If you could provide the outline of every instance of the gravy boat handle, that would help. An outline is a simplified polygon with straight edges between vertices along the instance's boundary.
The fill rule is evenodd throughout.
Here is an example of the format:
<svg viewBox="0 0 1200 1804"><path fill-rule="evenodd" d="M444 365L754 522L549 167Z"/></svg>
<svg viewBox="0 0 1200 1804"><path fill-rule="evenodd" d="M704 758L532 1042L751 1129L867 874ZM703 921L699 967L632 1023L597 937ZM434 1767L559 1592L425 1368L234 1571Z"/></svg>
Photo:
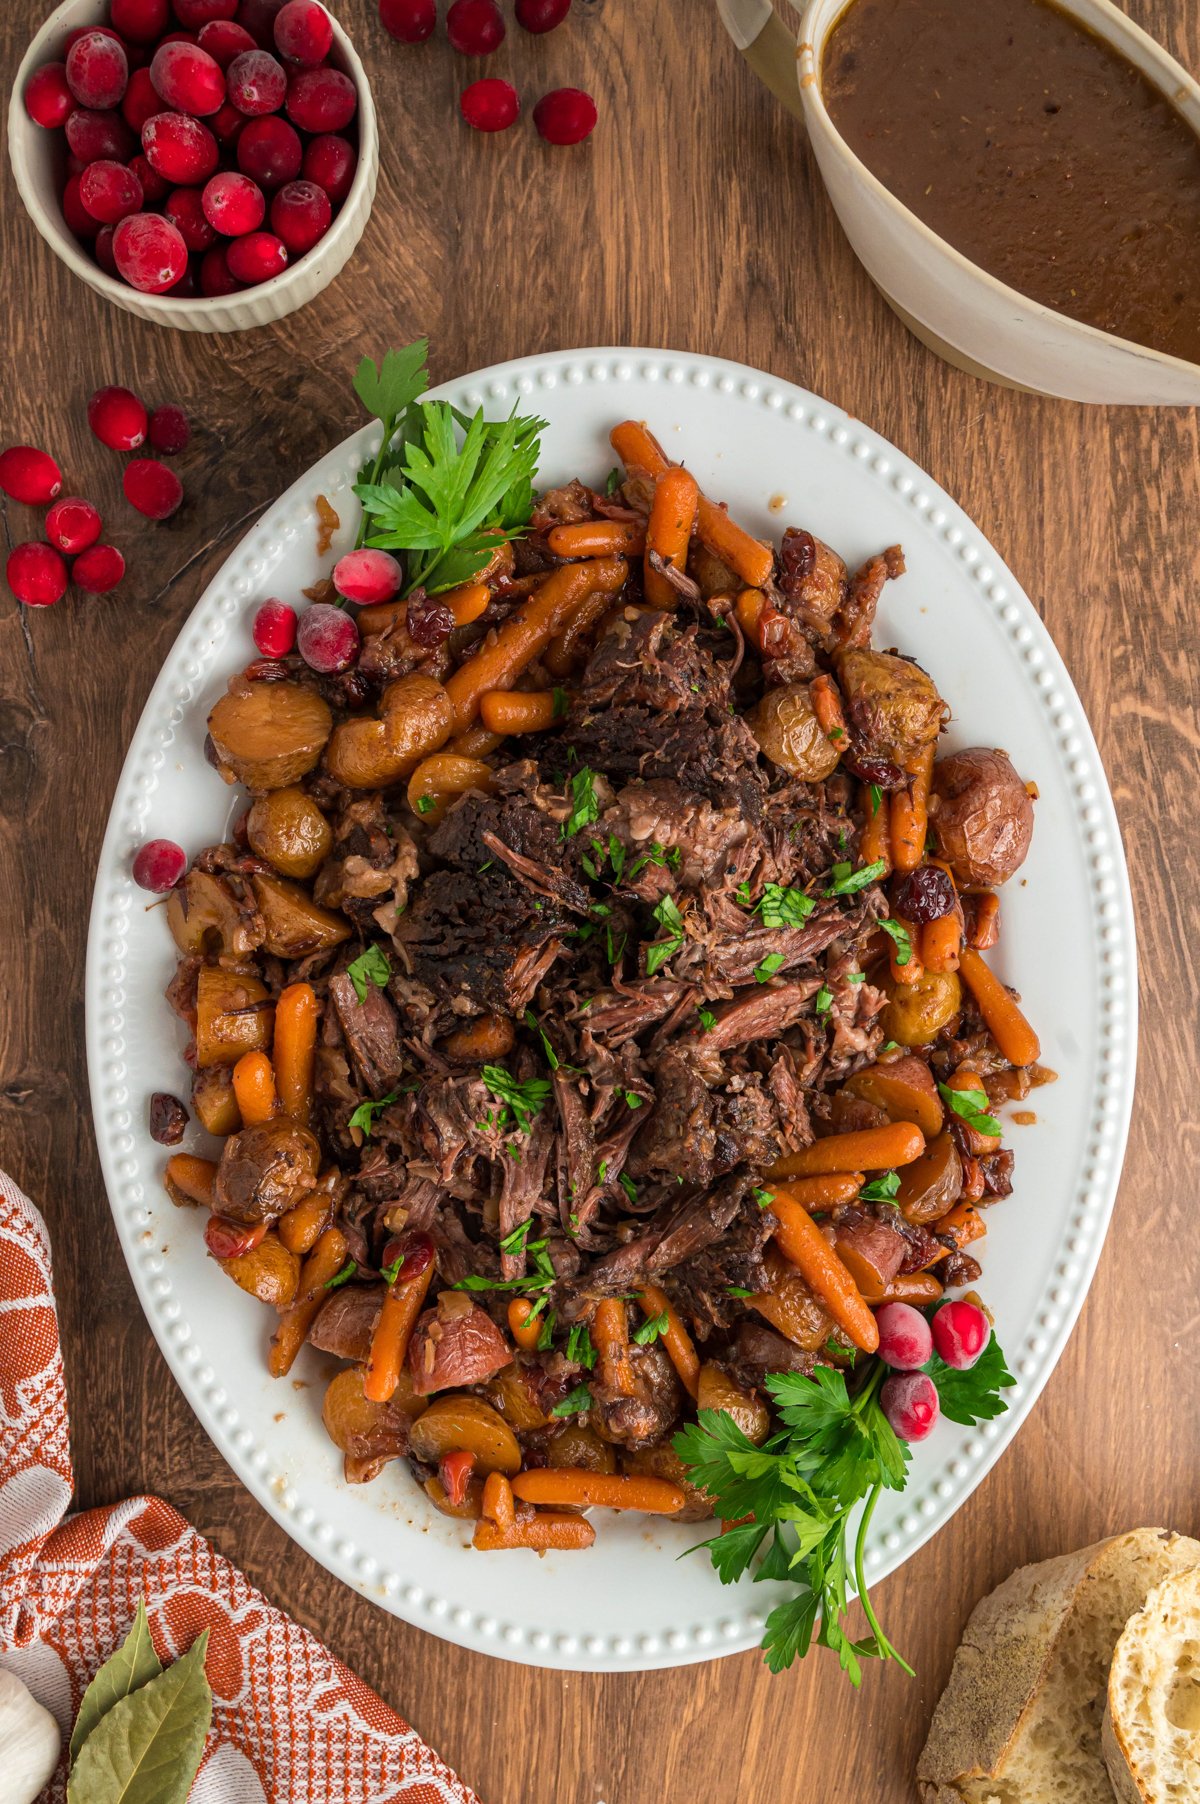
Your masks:
<svg viewBox="0 0 1200 1804"><path fill-rule="evenodd" d="M733 42L757 76L790 112L803 117L796 66L797 49L795 39L769 0L716 0L718 13Z"/></svg>

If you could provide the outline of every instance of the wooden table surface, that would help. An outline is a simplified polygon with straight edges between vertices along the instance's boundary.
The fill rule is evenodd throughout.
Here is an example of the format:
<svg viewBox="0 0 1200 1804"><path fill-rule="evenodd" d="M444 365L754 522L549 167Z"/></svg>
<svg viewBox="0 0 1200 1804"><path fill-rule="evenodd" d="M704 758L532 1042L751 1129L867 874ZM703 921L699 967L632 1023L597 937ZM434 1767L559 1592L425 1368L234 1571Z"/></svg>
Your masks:
<svg viewBox="0 0 1200 1804"><path fill-rule="evenodd" d="M383 137L380 191L364 240L346 273L301 315L236 338L167 332L109 308L69 274L31 228L5 166L0 241L5 339L2 440L45 444L105 513L130 565L117 594L26 613L4 591L0 623L0 1158L45 1211L53 1237L80 1505L145 1491L159 1492L404 1713L490 1804L645 1804L813 1799L823 1804L900 1804L967 1612L1011 1568L1140 1523L1200 1531L1200 1370L1189 1336L1200 1327L1200 1269L1190 1157L1200 1155L1196 1057L1200 883L1197 589L1200 585L1200 449L1194 412L1089 409L1009 392L949 370L911 338L875 293L837 228L799 125L754 84L705 0L576 0L567 27L540 41L513 29L496 62L528 95L574 82L596 93L602 121L589 145L571 152L543 147L528 124L494 140L458 128L454 96L470 72L443 39L411 51L385 38L372 0L341 6L374 81ZM434 379L519 354L600 343L658 345L739 359L809 386L889 436L954 494L1015 569L1062 651L1096 730L1125 832L1141 941L1142 1039L1133 1130L1115 1221L1081 1322L1030 1423L948 1528L878 1590L884 1622L919 1674L874 1669L856 1696L824 1653L773 1679L753 1653L671 1673L601 1677L534 1671L463 1652L392 1619L324 1573L246 1496L175 1389L143 1319L110 1225L87 1104L82 988L91 880L125 746L155 674L199 593L261 509L361 418L349 382L359 355L430 334ZM136 518L119 497L120 461L89 437L85 398L110 381L189 408L196 438L180 464L189 499L164 527ZM1200 14L1184 0L1133 0L1129 10L1200 72ZM8 0L0 27L5 89L46 0ZM5 503L6 542L37 535L31 510Z"/></svg>

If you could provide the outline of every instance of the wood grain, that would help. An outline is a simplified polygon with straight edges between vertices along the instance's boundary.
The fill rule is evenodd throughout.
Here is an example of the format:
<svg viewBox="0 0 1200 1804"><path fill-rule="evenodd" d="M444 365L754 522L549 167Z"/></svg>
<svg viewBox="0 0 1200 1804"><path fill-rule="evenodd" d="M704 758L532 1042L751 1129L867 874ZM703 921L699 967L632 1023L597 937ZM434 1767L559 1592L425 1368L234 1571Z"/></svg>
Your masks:
<svg viewBox="0 0 1200 1804"><path fill-rule="evenodd" d="M473 73L439 40L407 51L385 39L369 0L341 6L374 78L384 140L379 197L361 249L341 279L301 316L235 339L172 334L105 307L53 258L22 212L6 167L0 221L5 338L3 439L44 443L103 509L131 567L118 594L34 613L0 599L0 1152L51 1223L71 1398L79 1503L104 1503L143 1489L161 1493L406 1714L491 1804L519 1804L535 1793L558 1804L721 1804L769 1798L898 1804L911 1798L914 1760L968 1609L1012 1567L1140 1522L1200 1531L1195 1473L1200 1465L1200 1281L1192 1160L1200 1157L1197 1062L1200 922L1198 652L1200 449L1194 412L1087 409L991 388L944 367L905 333L856 264L832 216L799 126L756 88L704 0L576 0L568 27L537 41L513 29L491 72L516 72L527 102L561 82L590 86L601 107L601 128L576 152L544 148L527 124L495 140L460 130L452 108ZM949 1528L879 1590L883 1620L920 1675L873 1671L857 1697L823 1655L774 1680L752 1654L674 1673L604 1678L532 1671L465 1654L392 1620L324 1575L246 1496L194 1421L152 1344L111 1232L85 1096L82 986L90 882L124 748L160 663L200 590L259 510L359 418L348 380L355 359L426 331L437 378L519 354L600 343L661 345L737 358L808 385L877 427L948 487L1001 549L1040 608L1078 683L1112 779L1128 847L1141 936L1143 1021L1138 1102L1117 1216L1083 1318L1029 1425ZM89 437L85 397L110 380L186 405L198 431L181 465L189 500L163 527L135 518L119 496L120 461ZM1183 0L1134 0L1133 15L1200 71L1200 14ZM7 87L42 1L10 0L0 16L1 73ZM8 502L3 523L8 544L37 531L32 512Z"/></svg>

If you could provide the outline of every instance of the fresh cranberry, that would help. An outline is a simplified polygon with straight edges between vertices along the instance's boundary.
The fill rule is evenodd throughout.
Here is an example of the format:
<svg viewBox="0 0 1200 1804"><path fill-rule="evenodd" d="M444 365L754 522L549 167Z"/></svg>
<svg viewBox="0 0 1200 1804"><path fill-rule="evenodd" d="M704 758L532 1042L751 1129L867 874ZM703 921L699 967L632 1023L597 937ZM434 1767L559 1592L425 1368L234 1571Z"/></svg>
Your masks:
<svg viewBox="0 0 1200 1804"><path fill-rule="evenodd" d="M91 503L80 497L64 497L53 504L46 515L45 526L47 537L58 550L71 556L76 556L90 547L99 539L102 527L101 516Z"/></svg>
<svg viewBox="0 0 1200 1804"><path fill-rule="evenodd" d="M167 28L170 12L168 0L110 0L110 18L112 26L135 45L148 45L157 42Z"/></svg>
<svg viewBox="0 0 1200 1804"><path fill-rule="evenodd" d="M13 499L31 505L44 505L52 501L61 493L63 481L61 470L53 458L41 449L26 445L14 445L0 454L0 488Z"/></svg>
<svg viewBox="0 0 1200 1804"><path fill-rule="evenodd" d="M216 232L208 220L203 209L200 191L194 188L180 188L172 191L165 204L164 211L166 216L177 228L189 252L203 252L212 246L216 238Z"/></svg>
<svg viewBox="0 0 1200 1804"><path fill-rule="evenodd" d="M199 255L188 258L188 263L178 281L171 290L172 298L180 297L191 298L199 295L198 276Z"/></svg>
<svg viewBox="0 0 1200 1804"><path fill-rule="evenodd" d="M65 65L61 62L50 62L35 70L26 85L23 98L27 114L38 125L47 129L59 128L64 125L75 104L74 98L67 83Z"/></svg>
<svg viewBox="0 0 1200 1804"><path fill-rule="evenodd" d="M100 594L108 593L119 584L124 575L126 566L123 555L114 546L97 544L81 554L74 563L71 574L74 584L89 593Z"/></svg>
<svg viewBox="0 0 1200 1804"><path fill-rule="evenodd" d="M184 238L175 224L161 215L145 212L131 215L121 220L115 229L112 250L120 275L133 287L144 293L165 293L175 286L187 268L188 252Z"/></svg>
<svg viewBox="0 0 1200 1804"><path fill-rule="evenodd" d="M426 41L435 31L437 19L436 0L379 0L380 17L385 28L394 39L403 43L414 44Z"/></svg>
<svg viewBox="0 0 1200 1804"><path fill-rule="evenodd" d="M67 53L65 63L66 79L72 93L80 106L100 110L110 109L117 106L125 92L129 76L128 60L122 44L106 32L92 30L76 40Z"/></svg>
<svg viewBox="0 0 1200 1804"><path fill-rule="evenodd" d="M323 188L313 182L301 180L287 184L277 192L272 202L270 220L272 229L284 243L291 257L302 256L320 240L330 225L332 214L331 201Z"/></svg>
<svg viewBox="0 0 1200 1804"><path fill-rule="evenodd" d="M361 548L346 553L336 564L333 571L333 581L338 592L354 603L362 605L380 604L391 600L399 590L403 577L402 569L397 560L384 550Z"/></svg>
<svg viewBox="0 0 1200 1804"><path fill-rule="evenodd" d="M544 140L555 145L573 145L587 138L597 123L597 109L594 101L585 91L574 88L562 88L548 93L535 105L533 116L536 129Z"/></svg>
<svg viewBox="0 0 1200 1804"><path fill-rule="evenodd" d="M332 25L325 9L314 0L287 0L274 21L274 41L279 54L288 61L306 67L315 67L321 64L329 54L333 43Z"/></svg>
<svg viewBox="0 0 1200 1804"><path fill-rule="evenodd" d="M255 48L238 55L229 66L227 76L229 101L241 112L251 118L276 113L283 105L288 91L288 76L281 63L266 51Z"/></svg>
<svg viewBox="0 0 1200 1804"><path fill-rule="evenodd" d="M310 668L324 675L347 670L354 662L359 652L360 636L356 624L341 610L329 603L316 603L309 607L300 619L297 634L297 649Z"/></svg>
<svg viewBox="0 0 1200 1804"><path fill-rule="evenodd" d="M6 570L8 586L16 598L27 606L48 606L58 601L65 592L67 584L67 567L59 551L49 544L33 541L16 545L8 556Z"/></svg>
<svg viewBox="0 0 1200 1804"><path fill-rule="evenodd" d="M93 247L93 251L97 262L104 272L115 279L119 279L119 272L116 264L113 243L116 228L105 225L97 233Z"/></svg>
<svg viewBox="0 0 1200 1804"><path fill-rule="evenodd" d="M124 493L131 505L148 518L160 521L170 517L183 501L183 489L178 477L165 465L156 459L140 458L133 460L125 467L122 480Z"/></svg>
<svg viewBox="0 0 1200 1804"><path fill-rule="evenodd" d="M354 147L344 138L331 134L323 134L312 139L304 151L302 170L304 178L324 189L333 206L345 200L353 180L357 159Z"/></svg>
<svg viewBox="0 0 1200 1804"><path fill-rule="evenodd" d="M120 34L109 26L95 25L82 25L69 30L63 44L63 52L64 58L78 41L96 33L119 45L123 45Z"/></svg>
<svg viewBox="0 0 1200 1804"><path fill-rule="evenodd" d="M88 402L87 415L89 425L94 435L109 448L119 451L137 450L145 441L148 428L147 410L141 400L127 388L111 385L96 391Z"/></svg>
<svg viewBox="0 0 1200 1804"><path fill-rule="evenodd" d="M218 111L208 119L207 124L220 144L226 148L234 145L247 123L247 117L227 100Z"/></svg>
<svg viewBox="0 0 1200 1804"><path fill-rule="evenodd" d="M190 423L184 410L176 404L163 404L156 408L150 416L148 434L150 444L162 455L172 455L180 453L186 448L190 438Z"/></svg>
<svg viewBox="0 0 1200 1804"><path fill-rule="evenodd" d="M199 277L200 291L207 298L218 298L238 292L245 286L234 278L229 270L225 245L217 245L204 255L200 265Z"/></svg>
<svg viewBox="0 0 1200 1804"><path fill-rule="evenodd" d="M140 136L141 129L149 118L163 109L163 99L155 88L148 67L133 71L121 105L122 116L129 127Z"/></svg>
<svg viewBox="0 0 1200 1804"><path fill-rule="evenodd" d="M527 31L536 35L544 34L554 29L563 22L569 13L571 0L516 0L515 15L518 23Z"/></svg>
<svg viewBox="0 0 1200 1804"><path fill-rule="evenodd" d="M396 1272L391 1282L396 1285L407 1283L423 1275L435 1261L436 1247L430 1235L423 1230L411 1229L389 1238L383 1250L381 1269Z"/></svg>
<svg viewBox="0 0 1200 1804"><path fill-rule="evenodd" d="M205 1223L204 1236L208 1251L217 1260L235 1259L251 1251L262 1242L268 1227L265 1221L247 1225L213 1213Z"/></svg>
<svg viewBox="0 0 1200 1804"><path fill-rule="evenodd" d="M901 1440L908 1442L921 1442L931 1433L938 1420L940 1409L937 1391L930 1376L919 1372L898 1372L884 1381L880 1393L880 1405L892 1429Z"/></svg>
<svg viewBox="0 0 1200 1804"><path fill-rule="evenodd" d="M86 167L80 178L80 201L95 220L106 225L116 225L120 220L142 208L144 199L141 185L134 172L122 164L106 160L99 160Z"/></svg>
<svg viewBox="0 0 1200 1804"><path fill-rule="evenodd" d="M65 129L69 150L85 164L102 159L127 162L137 149L137 141L117 111L101 111L76 107L67 118Z"/></svg>
<svg viewBox="0 0 1200 1804"><path fill-rule="evenodd" d="M463 55L486 55L495 51L506 36L504 21L495 0L454 0L447 13L447 32L452 48Z"/></svg>
<svg viewBox="0 0 1200 1804"><path fill-rule="evenodd" d="M470 1481L476 1462L476 1454L459 1448L446 1454L439 1460L438 1475L450 1508L461 1508L468 1499Z"/></svg>
<svg viewBox="0 0 1200 1804"><path fill-rule="evenodd" d="M98 230L98 224L83 205L80 195L81 179L80 175L71 175L62 193L61 204L64 220L71 232L77 237L85 240L94 238Z"/></svg>
<svg viewBox="0 0 1200 1804"><path fill-rule="evenodd" d="M239 169L265 189L270 191L299 176L303 155L302 144L298 132L282 118L269 117L250 121L237 138L236 152Z"/></svg>
<svg viewBox="0 0 1200 1804"><path fill-rule="evenodd" d="M161 112L148 119L142 130L142 147L152 166L173 184L196 185L204 182L216 169L219 157L218 144L212 133L197 119L175 112Z"/></svg>
<svg viewBox="0 0 1200 1804"><path fill-rule="evenodd" d="M232 170L214 175L205 186L201 198L205 217L211 229L233 238L254 231L262 224L267 209L261 188L248 177Z"/></svg>
<svg viewBox="0 0 1200 1804"><path fill-rule="evenodd" d="M339 132L349 124L356 111L357 99L353 81L342 72L329 67L304 69L291 74L287 86L286 112L293 123L301 129L313 133Z"/></svg>
<svg viewBox="0 0 1200 1804"><path fill-rule="evenodd" d="M154 86L168 106L190 116L206 116L215 113L224 102L226 91L226 77L217 61L200 47L177 43L159 45L150 64L150 74Z"/></svg>
<svg viewBox="0 0 1200 1804"><path fill-rule="evenodd" d="M255 40L244 27L230 20L214 20L206 23L199 32L199 45L225 70L237 56L256 47Z"/></svg>
<svg viewBox="0 0 1200 1804"><path fill-rule="evenodd" d="M238 21L252 36L259 47L269 49L273 46L273 22L285 0L242 0L236 15Z"/></svg>
<svg viewBox="0 0 1200 1804"><path fill-rule="evenodd" d="M150 164L148 159L140 153L130 160L128 166L138 179L143 191L144 201L147 206L153 207L163 200L170 191L170 184Z"/></svg>
<svg viewBox="0 0 1200 1804"><path fill-rule="evenodd" d="M875 1318L879 1336L879 1357L893 1370L914 1371L925 1365L931 1357L933 1344L929 1323L917 1309L902 1302L890 1302L877 1309Z"/></svg>
<svg viewBox="0 0 1200 1804"><path fill-rule="evenodd" d="M256 231L234 240L227 246L226 252L229 269L234 278L246 284L255 284L267 281L280 274L286 269L289 260L287 249L283 241L272 233L264 231Z"/></svg>
<svg viewBox="0 0 1200 1804"><path fill-rule="evenodd" d="M252 634L256 647L266 658L283 659L293 650L296 641L297 617L295 611L281 600L271 599L260 605L254 617Z"/></svg>
<svg viewBox="0 0 1200 1804"><path fill-rule="evenodd" d="M216 20L229 20L235 18L238 11L238 0L172 0L173 10L182 27L197 32L208 22Z"/></svg>
<svg viewBox="0 0 1200 1804"><path fill-rule="evenodd" d="M181 43L188 44L194 47L198 46L198 34L193 31L176 29L165 34L160 40L161 44Z"/></svg>
<svg viewBox="0 0 1200 1804"><path fill-rule="evenodd" d="M932 1339L934 1347L945 1364L959 1370L965 1370L974 1366L986 1348L991 1334L991 1326L982 1309L966 1300L956 1300L942 1305L932 1319Z"/></svg>
<svg viewBox="0 0 1200 1804"><path fill-rule="evenodd" d="M169 1093L156 1092L151 1095L148 1114L148 1122L151 1138L157 1143L163 1145L178 1145L182 1140L189 1119L186 1108L178 1098Z"/></svg>
<svg viewBox="0 0 1200 1804"><path fill-rule="evenodd" d="M467 124L479 132L493 133L508 129L516 120L521 109L516 89L507 81L499 78L484 78L470 84L460 96L460 109Z"/></svg>

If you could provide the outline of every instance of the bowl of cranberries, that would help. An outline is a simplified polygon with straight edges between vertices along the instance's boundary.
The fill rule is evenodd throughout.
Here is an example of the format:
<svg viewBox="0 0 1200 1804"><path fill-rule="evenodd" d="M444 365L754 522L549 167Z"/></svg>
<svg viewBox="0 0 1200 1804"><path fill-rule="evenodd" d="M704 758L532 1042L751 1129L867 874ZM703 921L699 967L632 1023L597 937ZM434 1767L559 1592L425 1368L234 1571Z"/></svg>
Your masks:
<svg viewBox="0 0 1200 1804"><path fill-rule="evenodd" d="M363 67L346 33L319 0L66 0L35 36L18 70L9 107L9 148L18 190L37 228L63 262L100 295L142 318L187 330L230 331L265 325L304 306L340 272L363 234L379 171L375 111Z"/></svg>

